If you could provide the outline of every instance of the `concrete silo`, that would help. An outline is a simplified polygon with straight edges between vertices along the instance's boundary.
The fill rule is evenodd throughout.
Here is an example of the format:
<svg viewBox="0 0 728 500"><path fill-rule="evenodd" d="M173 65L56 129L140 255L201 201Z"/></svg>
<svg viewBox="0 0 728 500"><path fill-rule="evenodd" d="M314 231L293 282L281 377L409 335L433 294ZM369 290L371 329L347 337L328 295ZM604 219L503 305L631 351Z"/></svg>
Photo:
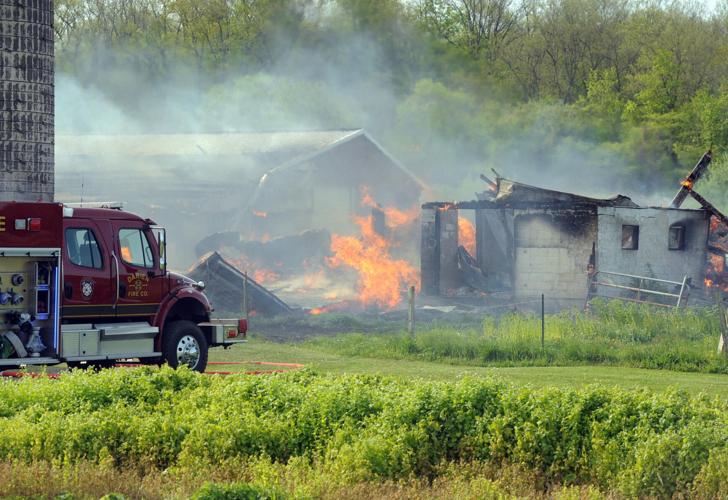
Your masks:
<svg viewBox="0 0 728 500"><path fill-rule="evenodd" d="M53 0L0 0L0 201L52 201L54 194L54 55Z"/></svg>

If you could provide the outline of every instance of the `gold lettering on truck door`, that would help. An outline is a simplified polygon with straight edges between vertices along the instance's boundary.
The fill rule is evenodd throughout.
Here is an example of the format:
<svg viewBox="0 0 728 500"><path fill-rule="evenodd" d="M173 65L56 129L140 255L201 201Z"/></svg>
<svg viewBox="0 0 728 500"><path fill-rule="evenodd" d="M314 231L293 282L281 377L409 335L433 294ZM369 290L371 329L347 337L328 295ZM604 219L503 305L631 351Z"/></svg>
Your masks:
<svg viewBox="0 0 728 500"><path fill-rule="evenodd" d="M128 287L127 297L149 297L149 292L148 288L150 279L148 275L140 272L136 272L127 277Z"/></svg>

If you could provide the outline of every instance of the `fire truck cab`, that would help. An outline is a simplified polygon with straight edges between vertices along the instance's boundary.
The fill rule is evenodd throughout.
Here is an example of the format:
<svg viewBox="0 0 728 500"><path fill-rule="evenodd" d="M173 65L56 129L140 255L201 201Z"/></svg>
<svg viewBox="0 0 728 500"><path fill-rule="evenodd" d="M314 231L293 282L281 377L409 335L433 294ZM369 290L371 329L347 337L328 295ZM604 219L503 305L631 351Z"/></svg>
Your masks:
<svg viewBox="0 0 728 500"><path fill-rule="evenodd" d="M116 208L84 208L56 203L2 202L0 206L0 367L66 363L71 367L112 365L122 359L137 359L142 363L167 363L174 367L184 365L203 372L207 364L208 348L246 342L246 321L211 319L212 307L203 292L204 284L166 270L166 232L152 221Z"/></svg>

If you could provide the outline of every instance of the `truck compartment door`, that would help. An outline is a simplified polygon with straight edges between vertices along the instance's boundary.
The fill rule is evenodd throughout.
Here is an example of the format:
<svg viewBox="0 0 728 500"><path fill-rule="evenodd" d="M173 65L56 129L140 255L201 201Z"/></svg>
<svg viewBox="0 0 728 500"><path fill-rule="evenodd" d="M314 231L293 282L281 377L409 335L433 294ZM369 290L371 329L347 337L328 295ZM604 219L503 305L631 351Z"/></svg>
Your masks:
<svg viewBox="0 0 728 500"><path fill-rule="evenodd" d="M84 324L62 325L63 341L61 355L65 361L88 361L130 358L157 357L161 356L161 352L155 352L153 346L154 339L159 330L145 322L132 323Z"/></svg>

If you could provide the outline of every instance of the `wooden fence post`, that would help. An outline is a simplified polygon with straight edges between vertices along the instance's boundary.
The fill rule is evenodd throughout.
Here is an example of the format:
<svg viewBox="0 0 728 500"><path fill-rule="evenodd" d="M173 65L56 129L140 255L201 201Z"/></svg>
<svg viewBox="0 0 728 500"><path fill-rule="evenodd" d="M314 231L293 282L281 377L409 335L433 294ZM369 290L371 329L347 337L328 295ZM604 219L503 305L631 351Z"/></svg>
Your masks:
<svg viewBox="0 0 728 500"><path fill-rule="evenodd" d="M726 307L722 297L722 292L719 290L715 290L715 302L718 307L718 311L720 332L720 336L718 344L718 353L728 357L728 309Z"/></svg>
<svg viewBox="0 0 728 500"><path fill-rule="evenodd" d="M408 317L408 331L411 336L414 336L415 330L415 287L410 285L408 296L409 300Z"/></svg>
<svg viewBox="0 0 728 500"><path fill-rule="evenodd" d="M243 313L245 318L249 326L249 316L248 293L248 276L247 272L248 271L244 272L243 293Z"/></svg>
<svg viewBox="0 0 728 500"><path fill-rule="evenodd" d="M542 351L546 350L545 349L545 298L544 294L541 294L541 343Z"/></svg>

